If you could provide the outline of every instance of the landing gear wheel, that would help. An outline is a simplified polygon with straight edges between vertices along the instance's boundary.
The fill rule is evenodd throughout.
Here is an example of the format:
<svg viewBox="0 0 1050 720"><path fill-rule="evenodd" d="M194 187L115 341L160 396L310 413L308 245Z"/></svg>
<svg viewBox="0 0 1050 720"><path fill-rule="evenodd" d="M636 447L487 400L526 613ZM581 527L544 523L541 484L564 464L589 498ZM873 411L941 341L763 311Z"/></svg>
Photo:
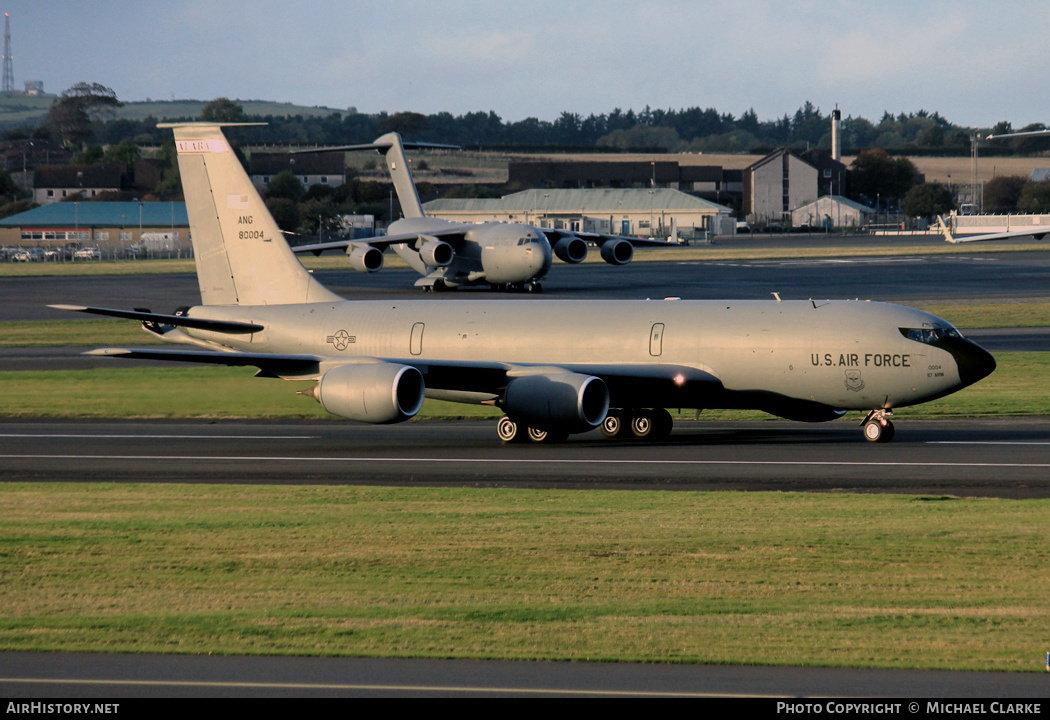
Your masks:
<svg viewBox="0 0 1050 720"><path fill-rule="evenodd" d="M550 430L543 430L530 427L528 430L528 436L534 443L551 444L557 444L565 442L568 437L568 433L562 431Z"/></svg>
<svg viewBox="0 0 1050 720"><path fill-rule="evenodd" d="M533 293L534 294L542 292L542 283L534 282L527 285L527 289L529 293Z"/></svg>
<svg viewBox="0 0 1050 720"><path fill-rule="evenodd" d="M638 411L630 421L630 428L633 435L638 439L663 440L670 435L673 425L673 420L668 412L662 408Z"/></svg>
<svg viewBox="0 0 1050 720"><path fill-rule="evenodd" d="M877 443L886 443L891 441L895 433L894 425L890 420L876 418L865 423L863 427L864 436L867 441Z"/></svg>
<svg viewBox="0 0 1050 720"><path fill-rule="evenodd" d="M502 441L508 443L518 443L525 442L528 438L525 427L515 422L507 416L502 416L497 424L497 434Z"/></svg>
<svg viewBox="0 0 1050 720"><path fill-rule="evenodd" d="M643 410L638 412L630 421L630 428L633 435L639 439L648 439L653 433L655 426L653 415L648 411Z"/></svg>
<svg viewBox="0 0 1050 720"><path fill-rule="evenodd" d="M620 410L611 410L601 424L601 429L603 434L606 438L613 439L622 436L626 434L629 415Z"/></svg>

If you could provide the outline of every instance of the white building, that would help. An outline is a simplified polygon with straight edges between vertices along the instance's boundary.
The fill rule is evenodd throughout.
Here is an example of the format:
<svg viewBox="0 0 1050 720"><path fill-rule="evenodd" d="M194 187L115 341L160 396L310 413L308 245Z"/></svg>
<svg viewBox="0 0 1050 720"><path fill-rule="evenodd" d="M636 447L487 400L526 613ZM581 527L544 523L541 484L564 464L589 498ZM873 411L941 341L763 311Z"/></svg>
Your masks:
<svg viewBox="0 0 1050 720"><path fill-rule="evenodd" d="M875 211L871 208L855 201L840 196L828 195L799 207L791 211L792 226L797 228L806 225L814 228L821 227L861 227L866 223L869 215L873 215Z"/></svg>

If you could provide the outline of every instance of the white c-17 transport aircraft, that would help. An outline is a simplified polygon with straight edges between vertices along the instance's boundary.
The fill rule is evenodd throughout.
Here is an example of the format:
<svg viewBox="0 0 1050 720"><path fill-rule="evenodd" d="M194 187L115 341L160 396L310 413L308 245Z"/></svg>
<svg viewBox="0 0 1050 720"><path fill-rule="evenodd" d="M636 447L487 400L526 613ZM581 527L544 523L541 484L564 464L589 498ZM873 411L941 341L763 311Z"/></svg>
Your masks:
<svg viewBox="0 0 1050 720"><path fill-rule="evenodd" d="M75 306L54 306L64 309L141 320L145 330L191 349L98 349L94 355L258 367L258 376L317 381L310 393L329 413L367 423L395 423L414 417L427 397L493 405L505 411L496 428L503 441L553 442L600 427L607 436L663 437L672 430L668 408L755 408L789 419L811 422L835 420L849 410L867 410L862 432L869 441L886 442L893 436L892 409L946 396L987 376L996 366L992 356L939 317L903 306L868 301L602 300L411 300L347 301L321 285L298 262L216 123L165 124L174 131L203 304L170 314Z"/></svg>
<svg viewBox="0 0 1050 720"><path fill-rule="evenodd" d="M337 248L347 253L351 267L359 272L376 272L384 266L383 250L390 248L421 276L414 285L429 291L467 286L488 285L496 289L539 291L551 268L554 257L569 264L583 263L588 253L588 242L596 243L603 261L613 265L624 265L632 261L634 246L677 247L677 243L661 240L546 228L511 222L461 223L425 215L404 148L449 148L454 147L421 143L404 143L398 133L387 133L370 144L323 148L299 152L306 153L377 149L384 157L404 214L403 218L391 223L388 234L380 237L327 242L293 247L294 253L319 253Z"/></svg>

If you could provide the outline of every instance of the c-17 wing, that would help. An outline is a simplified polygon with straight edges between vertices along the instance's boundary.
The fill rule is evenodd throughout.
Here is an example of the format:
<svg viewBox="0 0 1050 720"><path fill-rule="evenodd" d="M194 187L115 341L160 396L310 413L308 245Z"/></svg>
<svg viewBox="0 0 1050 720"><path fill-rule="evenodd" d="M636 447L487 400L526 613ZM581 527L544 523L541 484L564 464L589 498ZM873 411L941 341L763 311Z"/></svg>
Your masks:
<svg viewBox="0 0 1050 720"><path fill-rule="evenodd" d="M431 232L415 232L356 239L348 239L323 243L308 244L292 246L292 251L296 254L311 254L318 255L325 251L339 249L349 253L351 248L364 247L371 247L384 251L392 245L404 245L419 244L438 239L451 245L454 249L458 249L463 242L466 229L456 226Z"/></svg>
<svg viewBox="0 0 1050 720"><path fill-rule="evenodd" d="M1042 240L1045 235L1050 234L1050 226L1042 226L1002 232L974 235L954 236L940 216L938 216L938 225L945 237L946 241L953 244L1031 236L1038 240Z"/></svg>

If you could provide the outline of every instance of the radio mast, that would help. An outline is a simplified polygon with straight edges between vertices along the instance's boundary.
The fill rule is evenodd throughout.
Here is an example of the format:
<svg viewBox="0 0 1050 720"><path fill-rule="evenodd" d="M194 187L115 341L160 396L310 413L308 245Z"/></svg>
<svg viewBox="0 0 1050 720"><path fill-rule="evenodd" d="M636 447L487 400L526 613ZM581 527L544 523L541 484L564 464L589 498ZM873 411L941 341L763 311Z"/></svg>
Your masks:
<svg viewBox="0 0 1050 720"><path fill-rule="evenodd" d="M11 48L10 19L9 14L5 12L5 30L4 37L2 94L9 94L14 92L13 58Z"/></svg>

